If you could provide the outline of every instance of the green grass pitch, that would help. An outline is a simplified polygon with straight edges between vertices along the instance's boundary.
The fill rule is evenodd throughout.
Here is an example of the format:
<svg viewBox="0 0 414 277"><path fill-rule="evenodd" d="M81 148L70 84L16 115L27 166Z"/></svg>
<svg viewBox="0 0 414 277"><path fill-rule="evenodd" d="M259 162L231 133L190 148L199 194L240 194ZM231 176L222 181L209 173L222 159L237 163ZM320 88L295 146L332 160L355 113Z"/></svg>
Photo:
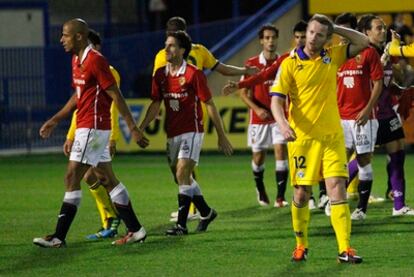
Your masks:
<svg viewBox="0 0 414 277"><path fill-rule="evenodd" d="M320 210L312 212L310 226L310 254L307 263L295 264L289 261L295 242L291 227L290 208L258 207L250 166L250 154L238 154L229 158L217 155L202 155L200 162L199 182L208 202L218 211L219 215L205 234L194 234L196 222L189 222L190 235L183 237L166 237L163 232L171 225L168 214L176 209L176 187L173 182L164 155L137 155L116 156L114 169L118 177L128 188L135 211L149 234L145 243L116 247L112 246L109 240L90 242L85 239L86 235L95 232L100 224L97 211L88 190L83 185L83 200L67 239L67 249L42 249L32 244L32 239L53 232L64 191L63 178L67 162L63 155L0 157L0 276L229 276L397 276L414 276L414 217L391 218L392 202L387 202L370 205L367 220L353 224L352 244L365 259L362 265L341 265L336 263L337 245L329 219ZM386 179L384 154L374 157L374 194L384 196ZM414 156L409 154L406 162L407 204L414 206ZM275 194L274 165L270 152L266 166L265 179L267 190L272 200ZM291 190L289 186L287 197L290 203ZM351 209L357 204L351 201ZM123 226L119 229L124 232Z"/></svg>

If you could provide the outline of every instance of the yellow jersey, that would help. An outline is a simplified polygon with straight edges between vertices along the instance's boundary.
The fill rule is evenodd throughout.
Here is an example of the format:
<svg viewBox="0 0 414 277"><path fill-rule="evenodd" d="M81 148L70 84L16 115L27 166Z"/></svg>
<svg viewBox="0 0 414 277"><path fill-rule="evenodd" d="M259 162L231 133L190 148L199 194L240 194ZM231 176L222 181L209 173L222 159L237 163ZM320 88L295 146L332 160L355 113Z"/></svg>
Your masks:
<svg viewBox="0 0 414 277"><path fill-rule="evenodd" d="M110 140L113 141L117 141L119 138L119 113L113 101L110 108L111 118L111 131ZM75 136L76 126L76 114L77 110L75 110L72 116L71 123L66 138L69 140L74 140ZM118 87L119 89L120 85L120 76L116 69L114 67L110 66L110 70L115 80Z"/></svg>
<svg viewBox="0 0 414 277"><path fill-rule="evenodd" d="M191 50L187 59L187 62L192 64L200 70L207 69L213 69L217 66L219 62L207 48L200 44L192 44ZM153 75L155 74L156 70L166 65L167 64L166 57L166 53L165 49L161 49L157 54L155 58L153 71Z"/></svg>
<svg viewBox="0 0 414 277"><path fill-rule="evenodd" d="M408 45L401 46L400 43L400 41L396 39L393 39L390 45L389 52L390 55L393 56L399 56L410 57L414 57L414 43L412 43Z"/></svg>
<svg viewBox="0 0 414 277"><path fill-rule="evenodd" d="M316 59L311 59L304 53L303 48L299 48L283 61L277 74L275 82L270 91L270 95L284 97L289 96L289 121L291 128L295 131L298 140L320 138L321 136L343 132L341 125L337 102L337 98L336 77L338 69L347 59L347 45L338 45L323 50Z"/></svg>

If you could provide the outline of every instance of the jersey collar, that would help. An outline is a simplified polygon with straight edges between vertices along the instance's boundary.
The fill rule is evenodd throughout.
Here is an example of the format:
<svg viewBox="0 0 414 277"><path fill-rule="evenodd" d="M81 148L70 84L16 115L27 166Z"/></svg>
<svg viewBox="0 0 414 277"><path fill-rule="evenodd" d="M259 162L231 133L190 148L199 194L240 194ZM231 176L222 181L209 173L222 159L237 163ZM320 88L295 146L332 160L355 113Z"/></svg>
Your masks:
<svg viewBox="0 0 414 277"><path fill-rule="evenodd" d="M181 66L177 72L176 72L175 76L177 76L184 75L186 70L187 63L184 59L183 62ZM165 74L167 77L170 71L171 65L170 63L169 63L168 62L165 68Z"/></svg>
<svg viewBox="0 0 414 277"><path fill-rule="evenodd" d="M84 50L84 51L79 64L82 64L86 58L88 54L92 48L92 46L90 43ZM74 56L76 57L76 61L79 61L79 57L78 56Z"/></svg>
<svg viewBox="0 0 414 277"><path fill-rule="evenodd" d="M301 60L309 60L310 58L304 51L304 46L300 46L302 47L297 48L296 52L298 56ZM324 49L322 49L320 53L320 57L323 58L327 53L328 52Z"/></svg>

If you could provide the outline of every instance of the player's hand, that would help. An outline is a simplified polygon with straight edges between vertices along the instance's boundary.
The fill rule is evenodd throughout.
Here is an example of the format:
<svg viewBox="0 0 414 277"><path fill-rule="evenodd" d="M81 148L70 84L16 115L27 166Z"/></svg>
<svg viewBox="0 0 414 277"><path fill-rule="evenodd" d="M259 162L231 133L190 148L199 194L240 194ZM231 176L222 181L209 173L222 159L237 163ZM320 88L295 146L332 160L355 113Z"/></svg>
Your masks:
<svg viewBox="0 0 414 277"><path fill-rule="evenodd" d="M112 158L113 158L116 152L116 141L114 140L110 140L109 145L109 151Z"/></svg>
<svg viewBox="0 0 414 277"><path fill-rule="evenodd" d="M131 135L133 139L141 148L145 148L149 145L149 141L148 138L145 137L143 132L141 129L135 128L131 131Z"/></svg>
<svg viewBox="0 0 414 277"><path fill-rule="evenodd" d="M233 148L230 142L224 134L223 136L219 136L218 140L218 144L219 150L223 152L226 156L231 156L233 153Z"/></svg>
<svg viewBox="0 0 414 277"><path fill-rule="evenodd" d="M58 123L55 121L51 119L50 119L44 123L41 127L39 131L39 135L44 139L49 137L53 131L53 130L57 125Z"/></svg>
<svg viewBox="0 0 414 277"><path fill-rule="evenodd" d="M64 144L63 147L63 151L65 155L65 156L69 156L70 153L72 148L73 142L73 140L67 139Z"/></svg>
<svg viewBox="0 0 414 277"><path fill-rule="evenodd" d="M244 67L246 68L246 75L254 75L258 73L260 71L258 67L254 66L248 66Z"/></svg>
<svg viewBox="0 0 414 277"><path fill-rule="evenodd" d="M286 140L287 141L295 141L297 137L295 131L288 125L287 124L283 126L279 124L280 130L283 136Z"/></svg>
<svg viewBox="0 0 414 277"><path fill-rule="evenodd" d="M270 112L265 109L261 108L258 108L255 112L260 119L264 120L272 118L272 116Z"/></svg>
<svg viewBox="0 0 414 277"><path fill-rule="evenodd" d="M358 126L364 126L367 122L369 119L369 111L366 110L368 109L363 109L357 116L355 120L355 122L357 125Z"/></svg>
<svg viewBox="0 0 414 277"><path fill-rule="evenodd" d="M231 94L238 90L238 82L232 81L228 81L228 82L222 89L222 94L226 96Z"/></svg>
<svg viewBox="0 0 414 277"><path fill-rule="evenodd" d="M391 29L390 30L392 37L393 40L401 40L401 37L395 30Z"/></svg>

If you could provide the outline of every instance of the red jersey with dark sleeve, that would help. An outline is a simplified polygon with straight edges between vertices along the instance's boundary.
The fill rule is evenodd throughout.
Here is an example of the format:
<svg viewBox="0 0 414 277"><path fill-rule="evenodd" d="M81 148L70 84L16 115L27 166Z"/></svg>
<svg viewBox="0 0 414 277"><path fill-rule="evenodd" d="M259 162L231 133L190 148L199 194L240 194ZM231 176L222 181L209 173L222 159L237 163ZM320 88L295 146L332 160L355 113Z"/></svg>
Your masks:
<svg viewBox="0 0 414 277"><path fill-rule="evenodd" d="M253 85L250 87L251 91L251 100L258 106L262 108L267 110L271 115L270 105L271 101L271 97L269 94L269 87L273 84L274 76L269 76L265 79L263 81ZM271 66L275 60L266 60L262 52L261 54L250 58L245 62L245 66L255 66L262 72ZM276 122L272 117L264 120L259 117L251 108L250 111L250 124L268 124ZM249 75L244 75L242 81L249 78Z"/></svg>
<svg viewBox="0 0 414 277"><path fill-rule="evenodd" d="M372 47L368 47L362 51L356 56L350 59L339 68L337 75L337 89L338 105L341 119L350 120L354 120L357 116L366 106L370 99L372 88L372 81L381 80L384 74L379 55L377 51ZM375 114L374 112L370 115L370 119L375 118Z"/></svg>
<svg viewBox="0 0 414 277"><path fill-rule="evenodd" d="M170 72L170 64L160 68L155 72L152 81L152 86L151 99L157 101L163 101L166 109L166 130L168 139L188 132L195 132L200 133L204 132L203 125L203 114L200 100L205 102L211 99L212 95L210 90L207 85L207 81L204 73L192 65L188 64L184 61L176 75L172 76Z"/></svg>
<svg viewBox="0 0 414 277"><path fill-rule="evenodd" d="M114 84L115 84L115 80L110 71L108 62L100 53L88 46L85 50L83 56L80 58L74 54L72 58L72 85L77 95L77 128L88 128L104 130L111 130L111 122L110 107L113 99L104 91Z"/></svg>

